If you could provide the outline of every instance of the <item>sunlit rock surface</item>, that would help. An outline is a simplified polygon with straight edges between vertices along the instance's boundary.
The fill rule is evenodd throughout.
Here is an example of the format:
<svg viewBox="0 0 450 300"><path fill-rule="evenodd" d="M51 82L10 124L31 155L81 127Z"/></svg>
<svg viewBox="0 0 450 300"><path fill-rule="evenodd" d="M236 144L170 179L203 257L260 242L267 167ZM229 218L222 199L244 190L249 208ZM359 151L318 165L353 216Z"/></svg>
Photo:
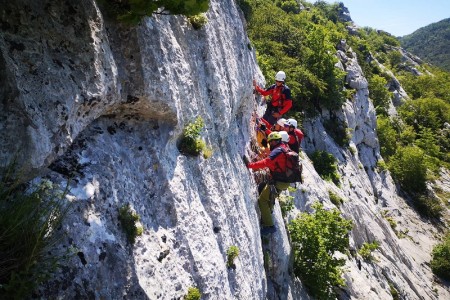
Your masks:
<svg viewBox="0 0 450 300"><path fill-rule="evenodd" d="M327 209L335 207L329 200L329 189L346 200L340 207L344 216L353 220L354 228L350 234L351 254L337 254L348 258L344 274L348 286L341 290L342 299L390 299L390 284L406 299L446 299L450 293L435 283L428 264L437 229L419 218L398 195L389 173L376 168L380 157L374 108L369 98L368 84L352 50L338 52L342 68L348 73L346 82L356 93L336 112L323 112L321 116L305 121L302 128L306 136L303 145L304 182L293 194L296 208L283 220L279 206L275 206L274 216L278 230L264 246L260 235L256 188L252 175L242 163L241 156L248 151L253 130L251 120L254 111L262 112L264 108L257 103L252 91L252 78L263 82L241 15L233 0L212 1L207 16L210 21L201 29L195 31L184 16L155 16L143 20L138 27L128 28L107 20L93 0L44 2L22 0L3 4L1 8L0 57L0 156L2 162L10 162L15 156L25 166L28 177L46 176L64 185L70 177L67 201L72 202L72 209L60 231L63 237L54 253L71 253L53 279L41 287L37 293L42 298L75 299L182 299L190 287L198 287L205 299L310 299L300 281L292 276L291 246L283 225L302 211L309 211L312 202L321 201ZM206 123L202 137L213 150L212 158L183 156L177 149L177 142L184 126L200 115ZM316 150L327 150L339 160L340 186L323 181L315 171L307 155ZM133 246L129 244L118 220L118 209L128 203L139 216L144 231ZM325 130L324 121L332 117L348 127L350 136L349 147L340 147ZM374 262L363 261L356 253L363 243L376 241L381 243ZM234 244L240 251L233 268L227 268L227 250ZM407 231L406 237L400 239L383 216L391 216L398 224L397 231ZM271 264L264 269L263 246L271 250Z"/></svg>

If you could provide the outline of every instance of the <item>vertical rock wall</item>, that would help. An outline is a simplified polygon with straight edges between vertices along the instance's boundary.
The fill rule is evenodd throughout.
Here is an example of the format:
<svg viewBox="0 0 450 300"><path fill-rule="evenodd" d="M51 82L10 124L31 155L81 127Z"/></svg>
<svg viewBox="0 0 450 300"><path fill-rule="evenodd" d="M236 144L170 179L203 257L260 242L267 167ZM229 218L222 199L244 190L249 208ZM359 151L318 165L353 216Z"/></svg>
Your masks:
<svg viewBox="0 0 450 300"><path fill-rule="evenodd" d="M265 280L257 214L255 208L255 189L240 159L249 138L249 118L253 105L251 80L258 75L255 59L234 1L212 1L207 16L210 21L201 29L195 31L184 16L156 16L146 19L135 29L105 21L95 1L68 1L37 3L28 0L2 6L1 63L2 96L1 123L2 161L10 161L16 152L23 165L31 164L30 175L45 174L63 183L67 175L71 176L69 196L73 210L62 227L65 235L59 250L70 249L73 254L55 279L40 290L42 297L83 298L99 298L168 299L183 298L189 287L198 286L206 299L265 298ZM179 154L176 144L183 127L200 115L205 121L204 139L213 150L212 158L188 157ZM128 203L139 214L145 231L133 246L128 244L118 221L118 208ZM226 267L226 252L232 244L240 248L235 270Z"/></svg>
<svg viewBox="0 0 450 300"><path fill-rule="evenodd" d="M38 290L42 298L181 299L190 287L197 286L205 299L309 299L300 282L290 277L290 248L278 204L274 214L279 231L272 239L272 269L265 273L257 211L255 183L239 159L248 145L252 129L249 120L255 106L251 82L254 77L261 79L239 12L233 0L211 1L207 23L201 30L194 30L185 17L160 15L145 19L138 27L129 28L107 19L93 0L71 1L39 1L20 0L1 4L0 61L0 159L6 163L16 157L30 178L44 175L64 185L70 176L68 199L72 204L72 210L64 223L62 243L53 252L72 253L53 279ZM405 299L435 299L431 272L427 264L433 241L429 232L434 230L430 225L422 223L398 196L389 174L377 170L376 165L380 157L375 128L375 114L369 98L367 83L352 51L339 51L342 68L348 72L347 83L356 93L339 112L328 113L303 123L305 135L304 151L326 150L338 158L341 186L322 181L304 153L304 182L294 194L296 209L289 214L288 221L301 211L308 211L313 201L322 201L327 208L333 207L327 191L332 190L346 200L341 208L345 216L352 219L355 226L350 236L353 253L365 242L380 241L376 263L363 262L358 256L347 258L347 288L342 290L341 298L368 299L390 298L389 283L397 289ZM188 157L180 154L176 145L183 127L200 115L205 120L204 141L213 148L212 158ZM144 231L133 246L128 243L118 219L118 209L128 203L139 215ZM332 114L351 129L350 150L338 146L322 125ZM384 217L385 213L394 218L400 229L410 228L410 239L399 239ZM226 267L228 247L238 245L240 252L234 269ZM438 290L444 298L449 292Z"/></svg>

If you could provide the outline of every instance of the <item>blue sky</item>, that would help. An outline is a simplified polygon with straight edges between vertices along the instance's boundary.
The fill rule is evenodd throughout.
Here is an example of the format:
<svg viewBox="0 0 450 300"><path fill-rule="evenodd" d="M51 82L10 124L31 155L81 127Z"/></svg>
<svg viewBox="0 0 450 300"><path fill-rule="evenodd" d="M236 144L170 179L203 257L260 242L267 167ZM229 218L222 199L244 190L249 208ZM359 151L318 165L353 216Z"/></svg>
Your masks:
<svg viewBox="0 0 450 300"><path fill-rule="evenodd" d="M450 17L450 0L342 0L338 1L332 0L325 0L330 3L339 2L343 2L345 6L349 9L350 15L355 24L361 27L368 26L376 29L380 29L388 32L396 36L401 36L409 34L422 27L442 20Z"/></svg>

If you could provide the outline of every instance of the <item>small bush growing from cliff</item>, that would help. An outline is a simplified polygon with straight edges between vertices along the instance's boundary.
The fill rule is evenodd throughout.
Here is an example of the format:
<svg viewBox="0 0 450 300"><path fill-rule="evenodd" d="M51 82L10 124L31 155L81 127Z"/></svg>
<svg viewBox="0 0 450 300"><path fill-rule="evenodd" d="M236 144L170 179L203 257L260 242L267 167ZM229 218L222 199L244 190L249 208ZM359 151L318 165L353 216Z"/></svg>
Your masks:
<svg viewBox="0 0 450 300"><path fill-rule="evenodd" d="M390 288L390 292L392 296L393 300L399 300L400 298L399 299L399 294L398 290L397 290L392 282L388 280L389 288Z"/></svg>
<svg viewBox="0 0 450 300"><path fill-rule="evenodd" d="M339 206L344 203L344 200L338 195L333 192L333 191L330 190L328 191L329 197L331 201L334 205Z"/></svg>
<svg viewBox="0 0 450 300"><path fill-rule="evenodd" d="M19 184L13 172L9 170L6 174L2 174L0 182L0 299L24 299L29 297L33 289L39 284L48 279L55 270L62 257L49 252L52 247L62 237L59 228L69 206L63 199L65 194L49 181L44 181L36 185Z"/></svg>
<svg viewBox="0 0 450 300"><path fill-rule="evenodd" d="M183 298L186 300L200 300L201 298L201 294L198 288L194 287L189 287L187 295Z"/></svg>
<svg viewBox="0 0 450 300"><path fill-rule="evenodd" d="M186 125L184 129L183 133L178 143L178 148L181 153L190 155L197 156L203 151L207 158L208 153L212 154L212 150L207 147L205 142L200 138L200 133L204 126L204 122L201 117L197 117L195 121Z"/></svg>
<svg viewBox="0 0 450 300"><path fill-rule="evenodd" d="M283 218L284 217L286 217L287 213L293 210L295 206L293 201L294 197L289 195L285 195L283 194L279 196L279 202Z"/></svg>
<svg viewBox="0 0 450 300"><path fill-rule="evenodd" d="M319 299L329 299L335 296L332 287L344 285L344 280L341 276L345 260L336 258L334 254L337 251L343 253L348 250L349 242L348 233L352 228L352 222L343 218L337 209L329 210L325 210L322 204L316 203L311 207L316 210L313 214L301 213L299 217L291 222L288 226L292 241L294 257L294 274L299 277L313 296Z"/></svg>
<svg viewBox="0 0 450 300"><path fill-rule="evenodd" d="M432 255L431 266L433 273L445 280L450 280L450 233L447 234L442 243L438 244L433 248Z"/></svg>
<svg viewBox="0 0 450 300"><path fill-rule="evenodd" d="M358 251L358 252L364 260L369 261L374 261L375 259L373 255L371 253L379 248L379 242L375 241L371 243L367 243L365 242Z"/></svg>
<svg viewBox="0 0 450 300"><path fill-rule="evenodd" d="M324 126L329 135L330 135L339 146L343 147L349 144L351 137L350 131L348 127L344 124L340 123L338 119L336 118L332 118L334 119L327 120L324 122Z"/></svg>
<svg viewBox="0 0 450 300"><path fill-rule="evenodd" d="M387 165L385 161L381 159L380 158L377 162L376 167L378 171L378 172L382 172L387 170Z"/></svg>
<svg viewBox="0 0 450 300"><path fill-rule="evenodd" d="M132 244L134 244L136 237L142 235L144 229L137 223L140 218L138 214L132 210L130 204L124 204L119 210L119 215L118 217L120 222L129 242Z"/></svg>
<svg viewBox="0 0 450 300"><path fill-rule="evenodd" d="M227 251L227 267L231 268L235 268L234 260L239 254L239 249L237 246L233 245L232 246L231 245Z"/></svg>
<svg viewBox="0 0 450 300"><path fill-rule="evenodd" d="M323 179L331 181L338 185L340 177L337 171L337 161L332 154L328 153L324 151L316 151L310 156L316 171Z"/></svg>
<svg viewBox="0 0 450 300"><path fill-rule="evenodd" d="M197 30L203 27L208 21L208 19L205 14L197 14L199 15L190 16L189 15L188 20L195 30Z"/></svg>

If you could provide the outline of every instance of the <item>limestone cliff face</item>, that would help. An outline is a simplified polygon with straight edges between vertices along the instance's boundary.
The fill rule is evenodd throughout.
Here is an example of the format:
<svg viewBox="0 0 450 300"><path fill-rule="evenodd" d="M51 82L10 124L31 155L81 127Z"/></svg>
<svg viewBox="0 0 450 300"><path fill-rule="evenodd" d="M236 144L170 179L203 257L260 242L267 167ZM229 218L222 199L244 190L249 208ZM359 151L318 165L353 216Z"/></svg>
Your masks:
<svg viewBox="0 0 450 300"><path fill-rule="evenodd" d="M73 208L60 232L66 234L55 252L69 250L73 253L52 280L38 291L43 298L148 299L181 299L191 286L198 286L205 299L309 299L300 282L290 277L290 247L278 205L274 213L279 230L272 240L271 271L265 273L258 217L256 188L250 172L242 165L241 156L248 148L252 133L251 116L257 106L252 91L252 78L262 79L238 9L232 0L211 1L207 25L195 31L183 16L156 16L146 19L136 28L126 28L106 20L94 0L37 2L23 0L1 4L0 61L0 155L2 163L10 161L16 156L27 169L29 177L47 176L62 184L71 176L68 198ZM332 208L327 191L332 190L346 200L341 207L344 215L354 221L355 226L350 235L352 248L356 250L365 242L380 241L381 248L374 263L361 262L357 256L347 258L347 286L342 292L342 298L367 299L386 299L390 297L389 282L407 299L437 299L428 265L434 229L421 221L398 196L389 174L377 171L376 164L380 157L375 127L375 114L369 98L367 83L351 50L338 52L349 85L356 90L355 96L346 102L342 109L305 122L304 184L294 193L296 209L288 215L289 220L318 200ZM214 152L210 159L187 157L179 153L176 144L184 125L201 115L206 124L203 137ZM341 187L320 180L306 154L318 149L330 151L339 161ZM127 203L140 215L144 232L134 245L128 244L118 221L118 208ZM352 129L351 145L355 153L337 146L321 124L332 115ZM410 239L399 239L381 214L383 210L398 222L398 230L409 229ZM240 248L235 270L226 267L226 251L232 244ZM449 292L439 287L440 296L448 296Z"/></svg>

